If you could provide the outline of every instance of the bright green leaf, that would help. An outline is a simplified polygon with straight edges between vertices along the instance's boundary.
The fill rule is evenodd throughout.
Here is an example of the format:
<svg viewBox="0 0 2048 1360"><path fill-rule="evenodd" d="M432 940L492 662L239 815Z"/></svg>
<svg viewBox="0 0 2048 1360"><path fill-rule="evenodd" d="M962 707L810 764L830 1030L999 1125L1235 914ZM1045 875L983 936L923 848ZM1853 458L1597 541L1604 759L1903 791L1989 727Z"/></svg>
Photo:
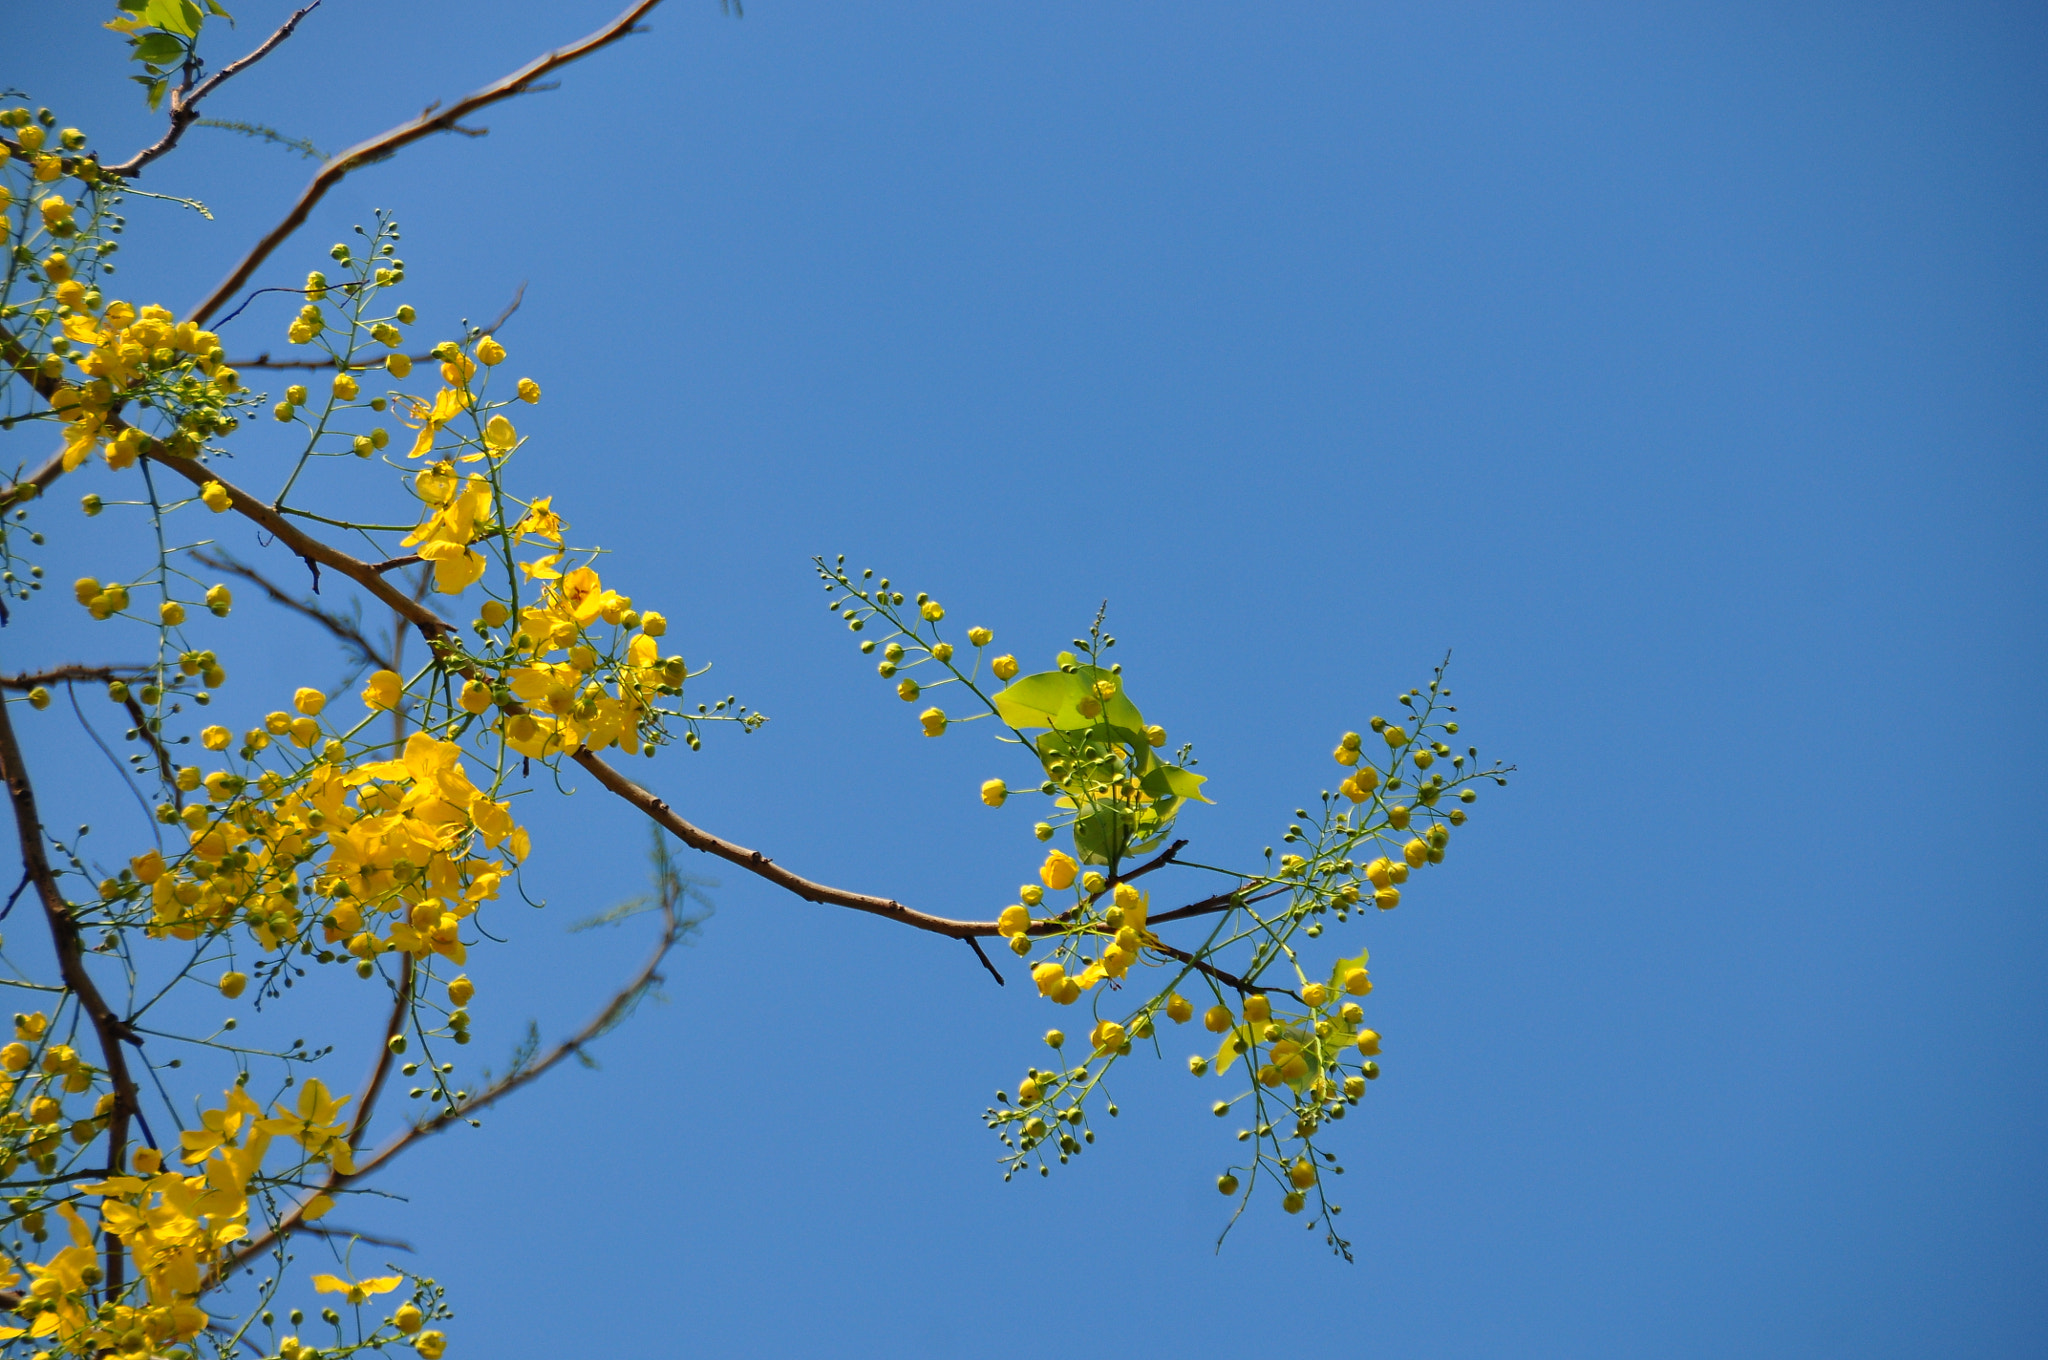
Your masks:
<svg viewBox="0 0 2048 1360"><path fill-rule="evenodd" d="M151 26L187 38L196 36L203 21L203 14L191 0L150 0L144 12L144 21Z"/></svg>
<svg viewBox="0 0 2048 1360"><path fill-rule="evenodd" d="M173 65L184 60L187 48L179 39L166 33L149 33L137 39L133 53L134 59L161 66Z"/></svg>
<svg viewBox="0 0 2048 1360"><path fill-rule="evenodd" d="M1174 797L1212 803L1200 790L1207 778L1177 766L1161 764L1146 774L1141 781L1141 787L1156 798Z"/></svg>

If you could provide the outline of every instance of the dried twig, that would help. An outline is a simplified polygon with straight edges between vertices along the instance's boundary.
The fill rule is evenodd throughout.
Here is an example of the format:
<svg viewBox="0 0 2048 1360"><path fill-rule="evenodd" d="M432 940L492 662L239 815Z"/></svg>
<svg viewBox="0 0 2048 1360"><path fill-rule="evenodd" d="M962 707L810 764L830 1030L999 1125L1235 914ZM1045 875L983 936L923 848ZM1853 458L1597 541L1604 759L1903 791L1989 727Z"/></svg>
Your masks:
<svg viewBox="0 0 2048 1360"><path fill-rule="evenodd" d="M385 655L362 631L357 620L325 608L312 600L291 595L257 569L224 552L195 549L190 555L201 564L255 584L274 602L317 623L357 656L365 664L383 665Z"/></svg>

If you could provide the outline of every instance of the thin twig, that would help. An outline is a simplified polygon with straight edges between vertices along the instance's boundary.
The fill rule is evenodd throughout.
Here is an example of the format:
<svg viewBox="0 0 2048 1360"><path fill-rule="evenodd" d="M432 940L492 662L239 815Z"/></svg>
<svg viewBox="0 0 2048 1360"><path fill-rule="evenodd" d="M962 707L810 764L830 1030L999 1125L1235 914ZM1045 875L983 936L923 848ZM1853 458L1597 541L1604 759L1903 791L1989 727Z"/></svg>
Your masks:
<svg viewBox="0 0 2048 1360"><path fill-rule="evenodd" d="M673 895L665 889L660 907L664 920L663 933L643 967L580 1031L557 1044L548 1054L509 1073L484 1091L438 1111L433 1117L408 1128L346 1174L331 1169L317 1193L326 1196L372 1174L423 1138L434 1135L461 1119L465 1120L534 1081L568 1057L581 1053L588 1045L617 1025L646 992L662 981L659 968L666 956L687 934L691 924L677 915ZM216 1267L208 1288L219 1286L246 1262L302 1227L303 1206L288 1213L274 1228L241 1244L232 1256Z"/></svg>
<svg viewBox="0 0 2048 1360"><path fill-rule="evenodd" d="M39 685L84 681L112 682L133 680L151 674L151 668L146 665L120 665L94 666L72 663L37 672L12 675L0 675L0 689L29 691Z"/></svg>
<svg viewBox="0 0 2048 1360"><path fill-rule="evenodd" d="M253 359L229 360L227 366L240 370L248 369L295 370L323 370L338 367L340 360L335 357L301 360L272 359L266 350ZM479 330L479 335L494 335L520 307L528 283L522 282L514 298L494 321ZM430 353L409 356L414 364L437 363L439 356Z"/></svg>
<svg viewBox="0 0 2048 1360"><path fill-rule="evenodd" d="M411 1243L403 1239L372 1234L322 1223L314 1225L302 1225L297 1231L306 1235L326 1239L343 1239L410 1253L416 1250Z"/></svg>
<svg viewBox="0 0 2048 1360"><path fill-rule="evenodd" d="M439 132L453 130L464 116L494 103L526 93L537 79L633 32L638 22L660 0L638 0L610 23L575 44L543 54L516 71L438 111L432 106L418 117L345 150L321 167L283 220L271 229L192 312L189 319L201 325L240 291L259 266L302 225L323 196L353 170L388 157L404 147Z"/></svg>
<svg viewBox="0 0 2048 1360"><path fill-rule="evenodd" d="M103 173L126 178L137 177L143 168L175 147L185 131L198 117L198 105L225 82L262 59L289 37L302 19L320 4L321 0L314 0L297 11L252 52L222 68L186 95L183 88L171 95L170 125L161 139L120 164L103 167Z"/></svg>

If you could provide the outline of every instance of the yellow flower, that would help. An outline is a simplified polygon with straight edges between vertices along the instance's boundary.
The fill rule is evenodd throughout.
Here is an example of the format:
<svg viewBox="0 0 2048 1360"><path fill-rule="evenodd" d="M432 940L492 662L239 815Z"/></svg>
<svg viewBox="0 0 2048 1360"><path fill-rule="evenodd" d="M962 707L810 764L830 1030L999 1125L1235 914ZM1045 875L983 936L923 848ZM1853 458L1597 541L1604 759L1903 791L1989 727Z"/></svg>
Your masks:
<svg viewBox="0 0 2048 1360"><path fill-rule="evenodd" d="M1031 921L1029 909L1021 904L1013 904L1004 908L997 918L998 934L1005 938L1013 938L1025 935L1028 931Z"/></svg>
<svg viewBox="0 0 2048 1360"><path fill-rule="evenodd" d="M992 673L1000 680L1007 681L1011 679L1018 673L1019 667L1017 660L1013 655L1006 655L995 658L991 665Z"/></svg>
<svg viewBox="0 0 2048 1360"><path fill-rule="evenodd" d="M446 1349L447 1342L444 1334L437 1330L421 1331L415 1339L414 1344L423 1360L440 1360Z"/></svg>
<svg viewBox="0 0 2048 1360"><path fill-rule="evenodd" d="M918 716L926 737L936 737L942 735L946 730L949 721L941 709L934 707L926 710Z"/></svg>
<svg viewBox="0 0 2048 1360"><path fill-rule="evenodd" d="M1126 1032L1121 1024L1110 1021L1101 1021L1091 1030L1090 1041L1096 1054L1115 1053L1126 1041Z"/></svg>
<svg viewBox="0 0 2048 1360"><path fill-rule="evenodd" d="M179 626L185 621L186 613L182 604L175 601L166 601L160 607L160 616L162 623L168 626Z"/></svg>
<svg viewBox="0 0 2048 1360"><path fill-rule="evenodd" d="M10 1072L19 1072L28 1068L32 1060L31 1050L25 1045L19 1042L13 1042L0 1049L0 1068Z"/></svg>
<svg viewBox="0 0 2048 1360"><path fill-rule="evenodd" d="M1243 1003L1243 1013L1246 1023L1252 1025L1264 1025L1271 1020L1270 1004L1268 998L1261 994L1245 996Z"/></svg>
<svg viewBox="0 0 2048 1360"><path fill-rule="evenodd" d="M494 451L505 452L514 448L517 442L516 430L508 418L500 414L492 416L486 425L484 435L486 445Z"/></svg>
<svg viewBox="0 0 2048 1360"><path fill-rule="evenodd" d="M348 1303L358 1305L364 1303L372 1296L392 1291L404 1281L402 1276L379 1277L361 1281L349 1281L331 1274L319 1274L311 1278L317 1292L344 1294Z"/></svg>
<svg viewBox="0 0 2048 1360"><path fill-rule="evenodd" d="M226 749L231 741L231 734L224 726L212 725L203 729L200 735L201 745L209 751L221 751Z"/></svg>
<svg viewBox="0 0 2048 1360"><path fill-rule="evenodd" d="M1428 843L1419 838L1410 840L1403 848L1403 857L1410 866L1419 867L1427 862L1429 848Z"/></svg>
<svg viewBox="0 0 2048 1360"><path fill-rule="evenodd" d="M492 698L489 686L478 680L472 679L464 683L460 695L459 702L464 711L474 714L482 714L491 704Z"/></svg>
<svg viewBox="0 0 2048 1360"><path fill-rule="evenodd" d="M312 1158L328 1160L335 1169L345 1174L353 1174L354 1167L351 1150L345 1141L346 1123L341 1116L341 1109L352 1097L333 1097L319 1078L308 1078L301 1087L295 1111L288 1111L281 1105L274 1106L274 1117L262 1121L255 1126L264 1133L290 1137L301 1144Z"/></svg>
<svg viewBox="0 0 2048 1360"><path fill-rule="evenodd" d="M394 378L403 379L409 375L413 362L409 356L403 353L392 353L386 357L385 364L386 369Z"/></svg>
<svg viewBox="0 0 2048 1360"><path fill-rule="evenodd" d="M1345 991L1351 995L1360 996L1368 994L1373 988L1367 970L1363 968L1353 968L1346 971L1342 980Z"/></svg>
<svg viewBox="0 0 2048 1360"><path fill-rule="evenodd" d="M494 366L504 360L506 352L500 343L492 336L487 335L476 345L476 356L479 362L487 366Z"/></svg>
<svg viewBox="0 0 2048 1360"><path fill-rule="evenodd" d="M230 971L223 974L218 983L219 990L224 997L231 1000L237 998L243 993L249 979L246 974L236 971Z"/></svg>
<svg viewBox="0 0 2048 1360"><path fill-rule="evenodd" d="M977 626L969 629L967 634L970 644L978 648L988 645L993 639L992 630Z"/></svg>
<svg viewBox="0 0 2048 1360"><path fill-rule="evenodd" d="M1329 999L1329 992L1326 986L1320 983L1308 983L1302 988L1301 995L1304 1002L1311 1007L1320 1007Z"/></svg>
<svg viewBox="0 0 2048 1360"><path fill-rule="evenodd" d="M475 986L466 975L461 975L450 981L447 987L447 994L452 1005L459 1007L466 1006L474 996Z"/></svg>
<svg viewBox="0 0 2048 1360"><path fill-rule="evenodd" d="M393 1324L401 1333L409 1335L419 1331L423 1321L422 1314L416 1306L409 1303L398 1307L393 1316Z"/></svg>
<svg viewBox="0 0 2048 1360"><path fill-rule="evenodd" d="M1315 1167L1305 1158L1297 1158L1290 1168L1288 1174L1290 1183L1298 1189L1304 1190L1314 1185L1317 1178Z"/></svg>
<svg viewBox="0 0 2048 1360"><path fill-rule="evenodd" d="M201 487L200 498L207 508L216 513L225 512L232 504L232 499L223 484L216 480L210 480Z"/></svg>
<svg viewBox="0 0 2048 1360"><path fill-rule="evenodd" d="M1193 1016L1193 1004L1177 993L1169 996L1166 1006L1167 1015L1176 1023L1185 1023Z"/></svg>
<svg viewBox="0 0 2048 1360"><path fill-rule="evenodd" d="M338 373L333 382L333 391L336 398L343 401L353 401L359 393L359 384L354 377L346 373Z"/></svg>
<svg viewBox="0 0 2048 1360"><path fill-rule="evenodd" d="M920 613L922 618L927 621L936 622L942 620L945 612L942 606L936 600L929 600L920 605Z"/></svg>
<svg viewBox="0 0 2048 1360"><path fill-rule="evenodd" d="M1401 898L1400 889L1393 887L1379 888L1374 895L1375 905L1382 910L1391 910L1399 905Z"/></svg>
<svg viewBox="0 0 2048 1360"><path fill-rule="evenodd" d="M403 681L396 673L387 669L380 669L370 676L361 696L366 706L373 710L389 710L398 707L402 691Z"/></svg>
<svg viewBox="0 0 2048 1360"><path fill-rule="evenodd" d="M517 392L520 399L530 404L536 404L540 399L541 391L536 381L530 378L520 378L517 384Z"/></svg>
<svg viewBox="0 0 2048 1360"><path fill-rule="evenodd" d="M1039 870L1041 881L1052 891L1062 891L1072 886L1078 871L1077 863L1062 851L1052 850Z"/></svg>
<svg viewBox="0 0 2048 1360"><path fill-rule="evenodd" d="M1380 1053L1380 1036L1377 1032L1370 1030L1361 1030L1356 1037L1356 1044L1360 1053L1366 1056L1372 1056Z"/></svg>
<svg viewBox="0 0 2048 1360"><path fill-rule="evenodd" d="M1003 805L1009 794L1005 781L998 778L985 781L981 786L980 793L981 800L986 806L999 807Z"/></svg>
<svg viewBox="0 0 2048 1360"><path fill-rule="evenodd" d="M321 691L310 687L301 687L295 690L293 698L294 706L299 713L315 717L324 709L325 697Z"/></svg>
<svg viewBox="0 0 2048 1360"><path fill-rule="evenodd" d="M450 387L440 391L431 405L417 398L407 398L411 419L408 423L417 430L415 443L407 456L418 459L432 450L438 432L469 407L470 398L467 392ZM392 355L393 361L404 356Z"/></svg>
<svg viewBox="0 0 2048 1360"><path fill-rule="evenodd" d="M552 509L552 496L544 496L531 501L526 513L514 528L513 533L520 537L538 537L560 545L565 524Z"/></svg>
<svg viewBox="0 0 2048 1360"><path fill-rule="evenodd" d="M899 683L896 688L899 698L906 702L913 702L919 697L920 687L914 679L906 676Z"/></svg>

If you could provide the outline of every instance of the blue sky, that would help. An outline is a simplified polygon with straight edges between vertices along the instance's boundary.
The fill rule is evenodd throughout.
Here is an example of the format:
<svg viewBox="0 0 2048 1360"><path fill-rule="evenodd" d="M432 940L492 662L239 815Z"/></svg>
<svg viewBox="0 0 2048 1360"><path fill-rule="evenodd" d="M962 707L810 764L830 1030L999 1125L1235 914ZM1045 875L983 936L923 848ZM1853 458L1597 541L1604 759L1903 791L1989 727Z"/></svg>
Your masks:
<svg viewBox="0 0 2048 1360"><path fill-rule="evenodd" d="M442 333L530 286L503 340L548 396L523 427L527 473L726 691L773 716L763 731L646 767L683 814L815 876L955 915L993 915L1034 863L1026 810L974 802L1002 753L977 741L927 742L822 609L807 555L845 551L1043 661L1108 601L1120 656L1147 714L1196 746L1218 802L1182 823L1210 859L1248 862L1333 775L1327 750L1452 649L1466 734L1519 768L1400 911L1367 921L1386 1074L1343 1132L1353 1267L1268 1205L1213 1251L1226 1208L1209 1185L1235 1148L1177 1053L1123 1081L1121 1119L1053 1181L1002 1185L978 1111L1034 1059L1052 1009L1015 983L999 992L959 946L800 902L706 861L719 911L669 970L668 999L483 1128L421 1150L351 1222L411 1239L460 1304L452 1356L578 1353L923 1357L1045 1342L1070 1355L1226 1355L1319 1342L1386 1355L2014 1355L2045 1346L2042 799L2044 20L2032 6L749 5L745 19L671 0L647 34L565 72L561 90L490 110L487 139L440 138L346 181L260 281L291 284L375 205L403 220L412 302ZM608 5L326 3L287 48L224 90L212 114L271 124L332 151L602 23ZM639 890L646 829L595 790L539 815L530 890L550 903L478 966L480 1053L575 1022L645 947L633 931L566 936L566 924ZM202 128L140 187L203 198L217 220L135 200L122 276L142 299L189 306L279 214L311 171L286 152ZM0 75L119 153L151 131L92 5L15 15ZM226 699L249 703L340 667L294 634L236 664ZM56 602L0 637L10 668L107 645ZM266 298L225 329L233 353L280 345L289 304ZM56 498L51 573L90 566ZM251 0L230 53L288 11ZM64 790L87 810L108 791L67 769Z"/></svg>

